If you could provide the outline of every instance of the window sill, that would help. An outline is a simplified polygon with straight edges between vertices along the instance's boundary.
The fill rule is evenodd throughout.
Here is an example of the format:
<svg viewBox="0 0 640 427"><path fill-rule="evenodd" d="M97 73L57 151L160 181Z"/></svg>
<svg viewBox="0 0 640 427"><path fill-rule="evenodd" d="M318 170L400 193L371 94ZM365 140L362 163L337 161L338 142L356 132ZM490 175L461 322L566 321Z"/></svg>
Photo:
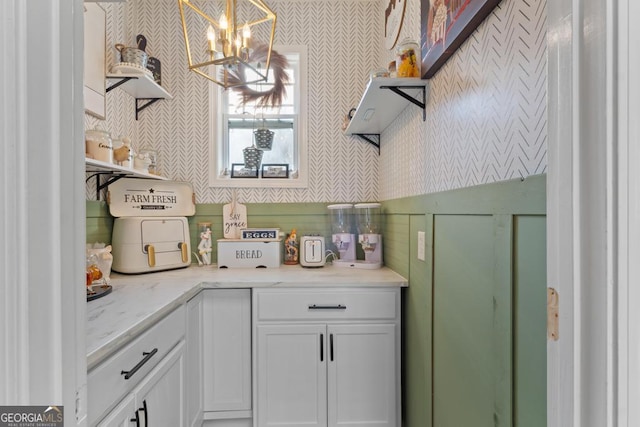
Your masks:
<svg viewBox="0 0 640 427"><path fill-rule="evenodd" d="M300 176L297 178L241 178L219 177L210 177L209 183L209 187L216 188L300 188L308 188L308 181L306 176Z"/></svg>

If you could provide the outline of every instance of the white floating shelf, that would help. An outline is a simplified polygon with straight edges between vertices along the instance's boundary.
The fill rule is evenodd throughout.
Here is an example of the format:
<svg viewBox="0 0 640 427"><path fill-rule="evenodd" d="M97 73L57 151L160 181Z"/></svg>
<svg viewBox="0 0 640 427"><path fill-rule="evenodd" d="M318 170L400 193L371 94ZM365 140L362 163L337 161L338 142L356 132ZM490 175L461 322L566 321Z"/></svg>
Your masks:
<svg viewBox="0 0 640 427"><path fill-rule="evenodd" d="M111 173L115 175L124 175L132 177L145 178L160 180L168 180L168 178L152 174L131 168L124 167L117 165L93 159L87 158L85 160L85 169L86 173Z"/></svg>
<svg viewBox="0 0 640 427"><path fill-rule="evenodd" d="M146 74L140 73L110 73L105 77L109 80L123 80L128 78L128 80L120 85L119 86L117 81L106 89L110 90L118 85L119 88L123 90L136 99L171 99L172 97L164 88L156 83L151 77Z"/></svg>
<svg viewBox="0 0 640 427"><path fill-rule="evenodd" d="M380 135L399 114L411 103L421 106L424 113L428 91L427 81L419 78L381 78L371 78L345 132L348 135ZM410 97L414 101L407 99L404 95Z"/></svg>

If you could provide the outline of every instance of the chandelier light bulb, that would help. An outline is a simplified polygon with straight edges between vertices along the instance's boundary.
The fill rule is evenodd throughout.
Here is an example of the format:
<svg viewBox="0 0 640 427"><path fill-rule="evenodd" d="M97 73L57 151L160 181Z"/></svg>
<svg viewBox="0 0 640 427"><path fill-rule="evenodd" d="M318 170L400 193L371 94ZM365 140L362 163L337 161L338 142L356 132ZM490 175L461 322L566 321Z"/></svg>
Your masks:
<svg viewBox="0 0 640 427"><path fill-rule="evenodd" d="M212 25L209 25L207 31L207 37L208 41L209 53L212 55L215 50L215 37L216 39L215 31Z"/></svg>

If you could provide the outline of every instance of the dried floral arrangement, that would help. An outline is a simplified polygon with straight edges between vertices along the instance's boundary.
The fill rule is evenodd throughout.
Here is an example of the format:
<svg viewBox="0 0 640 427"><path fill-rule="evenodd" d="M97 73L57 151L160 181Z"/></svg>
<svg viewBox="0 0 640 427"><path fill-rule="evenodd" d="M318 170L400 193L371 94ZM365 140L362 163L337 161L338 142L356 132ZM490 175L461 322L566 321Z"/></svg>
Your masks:
<svg viewBox="0 0 640 427"><path fill-rule="evenodd" d="M271 53L270 68L274 75L274 84L269 90L263 91L258 91L240 83L245 70L240 70L240 76L229 74L228 81L233 85L232 90L239 92L242 98L242 104L246 104L255 102L257 107L268 107L275 108L279 107L282 103L285 91L285 86L289 81L289 75L285 70L289 65L286 57L273 49ZM260 44L255 46L248 61L251 63L265 63L267 59L268 49L266 45Z"/></svg>

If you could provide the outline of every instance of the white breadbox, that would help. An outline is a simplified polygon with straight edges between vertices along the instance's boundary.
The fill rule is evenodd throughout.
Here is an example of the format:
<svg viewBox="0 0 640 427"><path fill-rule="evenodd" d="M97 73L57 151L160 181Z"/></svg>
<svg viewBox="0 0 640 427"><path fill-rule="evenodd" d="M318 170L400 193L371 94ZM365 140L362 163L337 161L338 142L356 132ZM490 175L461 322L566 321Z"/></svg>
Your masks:
<svg viewBox="0 0 640 427"><path fill-rule="evenodd" d="M276 268L280 267L282 260L282 254L281 239L276 240L264 241L233 239L217 239L218 268Z"/></svg>

